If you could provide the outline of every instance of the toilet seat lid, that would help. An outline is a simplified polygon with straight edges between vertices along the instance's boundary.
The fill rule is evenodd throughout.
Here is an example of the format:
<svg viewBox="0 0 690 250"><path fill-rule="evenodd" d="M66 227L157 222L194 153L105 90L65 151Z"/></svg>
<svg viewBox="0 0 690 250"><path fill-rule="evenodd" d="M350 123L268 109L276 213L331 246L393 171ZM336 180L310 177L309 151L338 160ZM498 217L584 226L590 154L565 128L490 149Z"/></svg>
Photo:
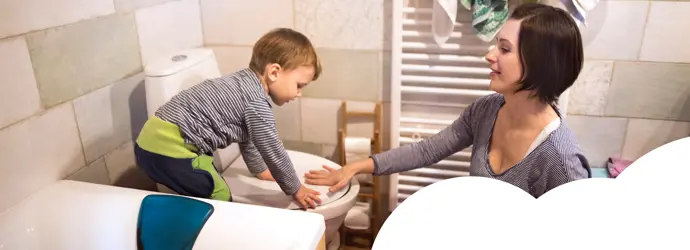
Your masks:
<svg viewBox="0 0 690 250"><path fill-rule="evenodd" d="M232 195L233 201L243 203L287 209L300 209L300 205L294 200L292 196L285 195L276 182L270 181L264 181L257 178L250 173L242 156L239 156L225 171L222 175L229 187ZM300 181L307 187L316 191L320 192L321 204L316 206L322 206L333 202L343 197L349 189L349 185L335 192L328 192L329 186L312 185L304 183L304 174L311 170L323 169L323 165L338 169L341 167L337 164L324 158L306 153L287 150L288 154L295 168L296 173Z"/></svg>

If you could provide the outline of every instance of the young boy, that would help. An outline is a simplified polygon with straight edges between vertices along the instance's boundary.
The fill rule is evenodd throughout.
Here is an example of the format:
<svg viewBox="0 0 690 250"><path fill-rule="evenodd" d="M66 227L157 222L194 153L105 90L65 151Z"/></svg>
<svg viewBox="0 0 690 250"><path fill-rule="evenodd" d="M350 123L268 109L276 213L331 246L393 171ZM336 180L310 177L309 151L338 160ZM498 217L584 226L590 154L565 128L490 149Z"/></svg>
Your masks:
<svg viewBox="0 0 690 250"><path fill-rule="evenodd" d="M320 76L321 68L320 62L310 41L302 34L290 29L281 28L270 31L259 39L254 46L249 68L219 78L207 80L178 94L158 109L153 117L149 118L136 141L135 152L137 163L150 178L182 195L220 200L231 201L231 193L226 183L214 167L212 153L233 143L239 143L241 153L251 173L264 180L275 180L286 195L291 195L303 208L316 207L316 203L321 203L317 192L302 185L278 136L269 98L279 107L301 96L301 89Z"/></svg>

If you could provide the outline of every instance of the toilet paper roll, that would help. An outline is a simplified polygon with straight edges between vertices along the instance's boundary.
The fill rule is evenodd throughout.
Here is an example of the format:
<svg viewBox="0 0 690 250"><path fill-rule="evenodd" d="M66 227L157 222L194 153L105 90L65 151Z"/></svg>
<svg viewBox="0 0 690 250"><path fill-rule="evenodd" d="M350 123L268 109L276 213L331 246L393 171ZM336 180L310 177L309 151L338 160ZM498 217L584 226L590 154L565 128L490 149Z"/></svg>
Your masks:
<svg viewBox="0 0 690 250"><path fill-rule="evenodd" d="M348 164L364 159L368 158L371 154L371 138L355 137L346 137L344 141L344 147L345 151L346 163ZM359 174L354 177L360 182L368 183L372 183L372 179L371 175L365 174Z"/></svg>
<svg viewBox="0 0 690 250"><path fill-rule="evenodd" d="M346 137L344 141L344 145L346 157L346 161L348 164L358 160L365 159L370 156L371 152L371 138L355 137Z"/></svg>

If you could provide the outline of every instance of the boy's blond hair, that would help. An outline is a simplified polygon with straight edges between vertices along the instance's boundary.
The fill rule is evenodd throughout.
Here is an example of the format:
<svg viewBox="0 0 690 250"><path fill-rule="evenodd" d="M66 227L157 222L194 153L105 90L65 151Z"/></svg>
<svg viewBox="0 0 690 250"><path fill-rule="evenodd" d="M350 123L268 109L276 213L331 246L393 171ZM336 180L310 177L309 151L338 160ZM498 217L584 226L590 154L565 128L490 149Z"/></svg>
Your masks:
<svg viewBox="0 0 690 250"><path fill-rule="evenodd" d="M293 70L301 66L314 66L314 76L312 80L317 80L321 72L321 64L314 48L308 38L299 32L288 28L277 28L265 34L255 43L250 63L249 68L260 74L264 74L264 71L267 64L275 63L280 65L285 70Z"/></svg>

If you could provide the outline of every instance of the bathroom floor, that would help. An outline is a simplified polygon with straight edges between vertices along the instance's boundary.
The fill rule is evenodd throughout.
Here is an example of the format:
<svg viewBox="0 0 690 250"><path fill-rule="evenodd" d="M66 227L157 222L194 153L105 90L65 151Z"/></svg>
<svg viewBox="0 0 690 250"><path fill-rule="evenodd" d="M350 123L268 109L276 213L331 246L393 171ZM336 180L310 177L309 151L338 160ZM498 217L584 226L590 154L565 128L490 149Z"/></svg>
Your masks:
<svg viewBox="0 0 690 250"><path fill-rule="evenodd" d="M350 235L352 236L346 237L345 242L341 242L341 244L339 250L371 250L370 246L371 244L371 240L369 236L369 238L363 237L359 237L354 235Z"/></svg>
<svg viewBox="0 0 690 250"><path fill-rule="evenodd" d="M370 245L370 243L371 242L360 239L354 239L346 245L341 245L339 250L371 250Z"/></svg>
<svg viewBox="0 0 690 250"><path fill-rule="evenodd" d="M346 246L345 247L341 247L340 250L371 250L371 248L360 248L356 247Z"/></svg>

